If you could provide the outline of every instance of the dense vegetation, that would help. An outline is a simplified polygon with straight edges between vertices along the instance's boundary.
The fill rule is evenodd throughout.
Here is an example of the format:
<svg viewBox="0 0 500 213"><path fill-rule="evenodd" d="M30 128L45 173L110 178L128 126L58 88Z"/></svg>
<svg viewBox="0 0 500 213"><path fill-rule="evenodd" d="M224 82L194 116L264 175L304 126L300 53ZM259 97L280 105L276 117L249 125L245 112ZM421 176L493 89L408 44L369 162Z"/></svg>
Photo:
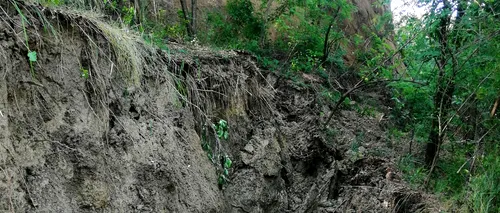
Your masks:
<svg viewBox="0 0 500 213"><path fill-rule="evenodd" d="M42 4L50 6L70 6L78 8L90 8L107 13L109 18L142 34L145 40L166 50L165 39L205 45L217 48L245 50L255 55L262 66L304 87L310 86L299 78L303 72L321 77L322 88L315 88L322 97L321 102L330 106L332 112L329 117L326 126L338 108L349 106L349 97L360 88L383 84L391 95L394 106L391 116L394 125L391 134L402 137L410 151L401 155L400 165L405 174L406 180L417 186L423 186L440 195L457 208L474 212L500 212L500 151L500 146L497 142L500 137L498 107L500 99L500 2L493 0L424 0L419 3L429 9L422 18L405 17L403 23L394 29L390 13L376 18L348 36L344 30L356 9L348 0L292 0L272 1L228 0L224 8L209 8L199 14L196 0L180 0L177 22L167 18L163 9L154 7L152 2L144 0L38 0ZM348 53L356 57L352 63L345 64ZM388 42L394 36L397 48L391 47ZM378 2L373 7L381 7L389 2Z"/></svg>
<svg viewBox="0 0 500 213"><path fill-rule="evenodd" d="M500 31L499 19L500 5L498 1L445 1L424 2L430 9L422 19L410 18L398 31L399 43L409 43L408 47L402 52L407 69L405 78L425 83L425 86L398 82L393 84L394 98L398 104L400 126L403 130L411 131L416 141L425 144L424 156L417 154L413 157L423 158L426 171L422 176L413 180L428 186L454 200L459 204L474 212L498 212L500 208L498 187L500 182L497 173L500 167L498 163L499 146L497 142L499 137L497 108L500 97L499 35Z"/></svg>

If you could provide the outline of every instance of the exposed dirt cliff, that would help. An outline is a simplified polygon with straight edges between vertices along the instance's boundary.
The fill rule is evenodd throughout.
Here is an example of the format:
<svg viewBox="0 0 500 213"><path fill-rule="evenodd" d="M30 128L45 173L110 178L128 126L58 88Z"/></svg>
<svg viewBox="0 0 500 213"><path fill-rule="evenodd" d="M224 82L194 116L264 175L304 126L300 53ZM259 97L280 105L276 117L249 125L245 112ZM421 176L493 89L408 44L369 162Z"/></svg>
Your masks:
<svg viewBox="0 0 500 213"><path fill-rule="evenodd" d="M38 6L19 3L21 14L11 3L1 1L0 21L0 211L13 212L314 212L411 212L428 209L423 200L425 195L413 191L398 178L397 168L391 160L390 140L384 134L384 123L379 116L362 116L354 111L342 110L326 131L322 125L329 113L328 107L321 105L315 87L303 87L259 68L252 56L242 52L211 50L168 43L170 52L155 49L130 33L101 22L97 16L66 11L57 11ZM217 146L233 160L228 182L220 188L215 164L210 161L202 147L203 128L220 119L228 120L230 137ZM37 53L37 60L31 62L27 56L31 50ZM373 100L384 98L374 94Z"/></svg>

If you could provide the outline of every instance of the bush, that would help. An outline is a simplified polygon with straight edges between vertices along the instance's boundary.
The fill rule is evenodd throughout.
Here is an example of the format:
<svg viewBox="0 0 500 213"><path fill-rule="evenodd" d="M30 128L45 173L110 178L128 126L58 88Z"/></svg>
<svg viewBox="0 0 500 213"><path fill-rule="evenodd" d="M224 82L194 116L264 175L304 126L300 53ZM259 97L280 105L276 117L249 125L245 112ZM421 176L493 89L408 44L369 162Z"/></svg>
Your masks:
<svg viewBox="0 0 500 213"><path fill-rule="evenodd" d="M209 13L207 18L208 32L205 38L200 38L206 42L217 46L224 47L244 49L259 49L257 44L260 37L265 29L262 19L258 13L254 11L252 3L248 0L228 0L226 7L226 13L220 11L216 11Z"/></svg>
<svg viewBox="0 0 500 213"><path fill-rule="evenodd" d="M472 209L471 208L472 212L500 212L500 158L498 158L498 153L492 153L487 155L484 159L482 163L483 166L479 174L471 178L470 184L471 190L471 197L469 200L469 205ZM495 150L498 150L498 145Z"/></svg>

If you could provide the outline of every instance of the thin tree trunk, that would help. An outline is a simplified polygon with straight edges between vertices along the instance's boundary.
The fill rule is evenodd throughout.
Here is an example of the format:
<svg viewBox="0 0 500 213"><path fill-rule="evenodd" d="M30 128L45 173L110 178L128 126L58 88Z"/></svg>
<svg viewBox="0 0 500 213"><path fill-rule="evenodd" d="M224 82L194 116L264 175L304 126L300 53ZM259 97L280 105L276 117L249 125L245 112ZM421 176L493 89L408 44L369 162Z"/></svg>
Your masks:
<svg viewBox="0 0 500 213"><path fill-rule="evenodd" d="M411 138L409 148L409 155L412 155L412 149L415 137L415 128L412 128Z"/></svg>
<svg viewBox="0 0 500 213"><path fill-rule="evenodd" d="M191 0L191 17L190 22L189 22L193 38L194 37L196 36L196 8L197 0Z"/></svg>
<svg viewBox="0 0 500 213"><path fill-rule="evenodd" d="M431 129L429 136L429 141L426 145L426 147L425 162L428 167L432 167L434 161L436 157L438 146L440 144L439 135L439 123L438 119L436 115L434 115L432 120Z"/></svg>
<svg viewBox="0 0 500 213"><path fill-rule="evenodd" d="M156 5L156 0L153 0L153 9L155 20L156 21L158 21L158 17Z"/></svg>
<svg viewBox="0 0 500 213"><path fill-rule="evenodd" d="M324 42L323 52L323 56L321 60L321 64L325 63L328 58L329 52L330 52L330 48L328 44L329 44L329 36L333 23L333 19L329 24L327 31L325 35Z"/></svg>
<svg viewBox="0 0 500 213"><path fill-rule="evenodd" d="M141 5L141 0L134 0L134 5L135 9L134 13L135 11L134 18L135 20L134 21L136 25L140 25L142 20Z"/></svg>
<svg viewBox="0 0 500 213"><path fill-rule="evenodd" d="M490 117L493 118L495 115L497 110L500 103L500 95L496 100L490 113Z"/></svg>
<svg viewBox="0 0 500 213"><path fill-rule="evenodd" d="M469 141L474 141L476 138L477 120L479 116L479 111L477 107L477 101L475 95L471 95L471 97L472 97L470 102L464 111L464 116L462 116L463 122L468 125L465 129L465 132L463 136L463 139Z"/></svg>
<svg viewBox="0 0 500 213"><path fill-rule="evenodd" d="M186 0L180 0L183 18L185 20L183 20L186 26L186 29L189 37L192 37L193 35L192 28L191 30L190 18L188 17L189 13L188 8L187 10Z"/></svg>
<svg viewBox="0 0 500 213"><path fill-rule="evenodd" d="M340 11L340 7L339 6L331 18L331 20L329 23L325 36L324 41L323 52L323 56L321 60L321 64L324 64L328 58L329 52L330 54L331 43L329 42L329 38L331 30L336 19Z"/></svg>
<svg viewBox="0 0 500 213"><path fill-rule="evenodd" d="M444 137L444 134L442 130L442 126L443 122L441 122L446 116L448 111L451 106L451 101L454 90L454 70L452 70L453 74L450 76L446 76L446 67L448 60L449 53L448 40L448 30L447 28L450 22L450 16L448 15L440 19L439 27L435 35L441 47L440 55L436 60L439 72L438 76L436 92L434 98L434 109L429 137L426 147L425 162L428 167L432 169L436 164L438 156L438 149L441 144ZM451 8L449 0L443 0L444 5L442 10L445 11Z"/></svg>
<svg viewBox="0 0 500 213"><path fill-rule="evenodd" d="M267 26L269 22L269 15L272 4L274 0L268 0L266 4L266 9L264 13L264 26L265 26L263 31L262 29L260 36L259 42L260 46L264 46L265 41L266 37L267 30L264 30L266 29L268 29Z"/></svg>

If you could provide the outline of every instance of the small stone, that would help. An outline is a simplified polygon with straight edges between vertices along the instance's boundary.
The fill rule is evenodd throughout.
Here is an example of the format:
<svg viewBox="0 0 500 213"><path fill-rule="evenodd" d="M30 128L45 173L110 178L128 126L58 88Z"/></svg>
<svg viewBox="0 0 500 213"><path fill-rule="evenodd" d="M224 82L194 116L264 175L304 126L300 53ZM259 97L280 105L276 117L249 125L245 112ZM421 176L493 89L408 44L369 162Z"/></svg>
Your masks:
<svg viewBox="0 0 500 213"><path fill-rule="evenodd" d="M382 205L383 205L384 208L389 208L389 202L385 200L384 200Z"/></svg>
<svg viewBox="0 0 500 213"><path fill-rule="evenodd" d="M247 144L244 148L245 151L251 154L254 154L254 150L255 151L252 145L251 144Z"/></svg>

